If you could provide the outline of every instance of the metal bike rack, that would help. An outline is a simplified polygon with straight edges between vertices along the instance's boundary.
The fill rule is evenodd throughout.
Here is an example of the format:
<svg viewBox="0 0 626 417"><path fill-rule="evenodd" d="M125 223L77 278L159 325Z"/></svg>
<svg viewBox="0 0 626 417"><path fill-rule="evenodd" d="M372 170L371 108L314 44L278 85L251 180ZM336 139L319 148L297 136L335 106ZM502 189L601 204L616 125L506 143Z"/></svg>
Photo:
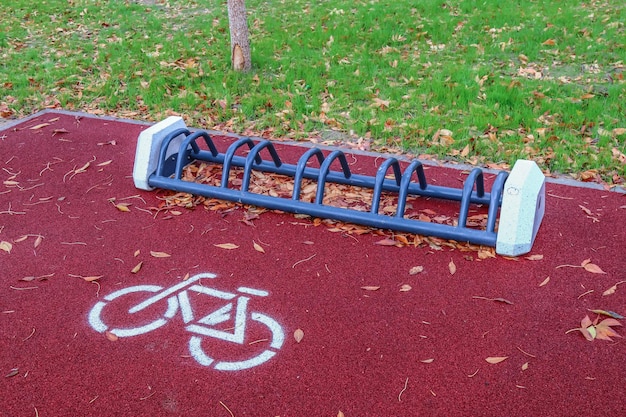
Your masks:
<svg viewBox="0 0 626 417"><path fill-rule="evenodd" d="M370 176L351 173L345 154L339 149L326 154L319 148L311 148L303 154L295 165L284 163L280 158L272 142L265 140L257 141L244 137L231 144L225 152L219 152L209 134L204 131L189 131L180 117L171 117L141 132L138 139L133 176L135 187L146 190L161 188L290 212L364 225L372 227L419 234L496 247L496 253L513 256L529 252L544 214L545 177L533 161L518 160L511 173L502 171L497 174L488 193L485 189L482 170L478 167L471 170L461 189L428 184L422 162L414 160L402 171L400 163L395 157L388 157L380 166L375 176ZM406 202L410 196L423 196L459 202L459 214L456 226L421 221L405 217ZM325 185L330 182L373 189L370 212L332 206L323 204ZM249 191L253 170L293 177L294 185L291 198L274 197ZM183 168L194 160L222 165L221 184L217 186L182 180ZM484 230L467 227L470 204L488 205L486 226ZM379 213L382 192L397 194L397 205L395 215L391 216ZM316 181L317 188L314 202L302 201L300 195L304 177ZM229 187L229 175L233 167L243 168L242 184L238 189ZM339 163L341 171L330 170L334 161ZM240 148L248 151L246 156L235 155ZM269 153L270 159L264 159L260 154L264 149ZM317 160L319 168L307 165L312 160ZM500 219L497 232L495 227L499 215ZM199 142L206 146L207 150L201 149Z"/></svg>

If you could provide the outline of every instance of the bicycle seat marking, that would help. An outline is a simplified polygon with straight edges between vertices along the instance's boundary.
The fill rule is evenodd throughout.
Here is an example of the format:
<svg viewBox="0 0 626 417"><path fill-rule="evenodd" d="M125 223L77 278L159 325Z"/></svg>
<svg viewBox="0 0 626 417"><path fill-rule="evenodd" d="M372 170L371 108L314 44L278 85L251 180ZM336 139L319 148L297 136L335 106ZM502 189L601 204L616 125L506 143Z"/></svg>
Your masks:
<svg viewBox="0 0 626 417"><path fill-rule="evenodd" d="M209 273L201 273L168 288L155 285L140 285L124 288L107 295L93 306L88 315L88 322L94 330L100 333L109 332L121 338L141 335L158 329L166 324L180 312L186 330L192 333L188 346L191 356L201 365L224 371L234 371L246 369L263 364L273 357L282 346L284 341L284 333L282 327L272 318L260 312L248 312L248 304L253 297L265 297L269 295L267 291L240 286L235 292L227 292L199 284L200 279L215 279L216 275ZM130 327L112 327L106 324L103 318L103 310L110 304L127 295L144 292L148 294L148 298L128 308L129 317L162 300L166 301L167 307L165 312L151 321ZM269 347L247 359L233 361L216 359L208 355L203 346L203 341L211 338L236 345L244 345L246 341L246 331L251 323L263 325L268 338L261 341L269 341ZM197 297L211 297L222 301L219 308L201 317L197 318L189 295ZM234 326L230 329L217 329L217 325L223 324L234 319Z"/></svg>

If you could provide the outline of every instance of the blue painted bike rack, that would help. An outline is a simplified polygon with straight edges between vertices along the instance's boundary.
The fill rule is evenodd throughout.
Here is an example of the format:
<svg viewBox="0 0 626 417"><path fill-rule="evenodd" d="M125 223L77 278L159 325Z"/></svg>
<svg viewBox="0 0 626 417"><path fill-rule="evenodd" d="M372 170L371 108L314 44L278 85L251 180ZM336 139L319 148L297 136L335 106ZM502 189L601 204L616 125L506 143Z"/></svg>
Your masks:
<svg viewBox="0 0 626 417"><path fill-rule="evenodd" d="M504 171L497 173L489 194L484 188L483 172L479 167L471 170L461 189L428 184L422 163L415 159L402 171L400 162L391 156L382 163L375 176L352 174L345 153L338 149L326 154L319 148L311 148L303 154L295 165L282 162L272 142L265 140L255 141L245 137L233 142L224 153L219 152L207 131L192 132L184 127L173 130L161 139L155 171L147 177L148 187L166 189L278 210L347 222L378 228L432 236L483 245L496 246L497 235L495 228L505 182L509 174ZM430 197L460 202L457 226L426 222L405 217L406 200L412 196ZM332 206L323 204L325 187L328 182L374 189L370 212ZM266 196L249 191L252 170L284 175L293 178L294 184L291 198ZM184 167L195 161L200 161L222 165L221 185L215 186L182 180ZM487 227L483 230L467 227L467 222L470 204L488 205ZM379 214L380 201L383 192L398 194L395 216ZM303 178L317 181L317 189L314 203L302 201L300 196ZM228 180L233 167L243 168L242 184L238 189L230 187ZM342 170L332 170L331 166L336 159ZM241 148L248 151L246 156L234 155ZM310 160L317 160L319 169L308 165ZM269 155L269 159L264 159L260 154L265 149ZM208 150L201 149L197 141L203 141ZM390 171L394 178L385 178Z"/></svg>

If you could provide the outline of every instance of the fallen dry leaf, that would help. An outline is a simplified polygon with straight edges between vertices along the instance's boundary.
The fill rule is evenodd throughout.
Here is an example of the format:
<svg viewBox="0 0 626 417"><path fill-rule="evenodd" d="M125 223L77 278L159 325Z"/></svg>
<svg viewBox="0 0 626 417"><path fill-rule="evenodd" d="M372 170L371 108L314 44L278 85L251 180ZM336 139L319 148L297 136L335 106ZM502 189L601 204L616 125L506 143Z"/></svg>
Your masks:
<svg viewBox="0 0 626 417"><path fill-rule="evenodd" d="M50 125L50 123L42 123L29 128L31 129L29 130L38 130L42 128Z"/></svg>
<svg viewBox="0 0 626 417"><path fill-rule="evenodd" d="M220 244L214 244L214 246L224 249L229 250L231 250L239 248L239 246L235 244L231 243L224 243Z"/></svg>
<svg viewBox="0 0 626 417"><path fill-rule="evenodd" d="M120 204L116 204L115 206L119 211L126 212L130 212L130 210L128 206L128 204L118 203Z"/></svg>
<svg viewBox="0 0 626 417"><path fill-rule="evenodd" d="M543 287L543 286L547 285L550 280L550 276L547 277L543 280L545 281L542 281L539 285L539 287Z"/></svg>
<svg viewBox="0 0 626 417"><path fill-rule="evenodd" d="M598 265L591 263L587 263L583 265L583 267L584 269L589 272L599 274L606 274Z"/></svg>
<svg viewBox="0 0 626 417"><path fill-rule="evenodd" d="M368 291L376 291L380 289L380 286L362 286L361 288Z"/></svg>
<svg viewBox="0 0 626 417"><path fill-rule="evenodd" d="M133 256L136 257L140 254L140 250L139 249L135 251Z"/></svg>
<svg viewBox="0 0 626 417"><path fill-rule="evenodd" d="M144 261L140 261L131 271L131 273L136 274L141 269L143 262Z"/></svg>
<svg viewBox="0 0 626 417"><path fill-rule="evenodd" d="M103 277L103 275L99 275L101 276L92 276L82 277L85 281L90 282L92 282L97 280Z"/></svg>
<svg viewBox="0 0 626 417"><path fill-rule="evenodd" d="M528 260L534 261L538 260L542 260L544 257L544 255L540 254L534 254L536 255L532 255L525 257Z"/></svg>
<svg viewBox="0 0 626 417"><path fill-rule="evenodd" d="M409 270L409 274L411 275L415 275L419 273L423 272L424 268L423 266L414 266Z"/></svg>
<svg viewBox="0 0 626 417"><path fill-rule="evenodd" d="M496 364L502 362L507 359L508 359L508 356L505 356L501 357L488 357L485 359L488 363L492 364Z"/></svg>
<svg viewBox="0 0 626 417"><path fill-rule="evenodd" d="M171 255L167 253L163 252L155 251L150 251L150 255L156 258L163 258L170 257Z"/></svg>
<svg viewBox="0 0 626 417"><path fill-rule="evenodd" d="M434 358L428 358L430 359L420 360L420 362L427 364L429 364L433 362L434 360Z"/></svg>
<svg viewBox="0 0 626 417"><path fill-rule="evenodd" d="M455 264L452 259L448 265L451 276L455 274L457 269Z"/></svg>
<svg viewBox="0 0 626 417"><path fill-rule="evenodd" d="M107 331L106 330L105 335L108 340L113 342L118 340L118 336L113 333L109 331Z"/></svg>
<svg viewBox="0 0 626 417"><path fill-rule="evenodd" d="M36 248L42 243L43 237L44 236L38 235L36 239L35 240L34 244L34 248Z"/></svg>
<svg viewBox="0 0 626 417"><path fill-rule="evenodd" d="M253 246L256 251L263 253L265 253L265 252L264 248L260 245L253 241Z"/></svg>
<svg viewBox="0 0 626 417"><path fill-rule="evenodd" d="M9 242L5 241L1 241L0 244L0 250L2 250L8 253L10 253L13 247L13 245Z"/></svg>
<svg viewBox="0 0 626 417"><path fill-rule="evenodd" d="M406 292L411 290L413 288L408 284L403 284L400 288L399 292Z"/></svg>
<svg viewBox="0 0 626 417"><path fill-rule="evenodd" d="M295 330L294 335L294 339L295 339L297 343L299 343L303 340L304 334L303 330L299 328Z"/></svg>
<svg viewBox="0 0 626 417"><path fill-rule="evenodd" d="M377 245L384 246L395 246L399 244L399 242L389 238L385 238L381 240L374 243Z"/></svg>
<svg viewBox="0 0 626 417"><path fill-rule="evenodd" d="M527 362L523 364L521 368L522 371L524 371L528 369L529 365L529 363Z"/></svg>
<svg viewBox="0 0 626 417"><path fill-rule="evenodd" d="M614 326L621 326L620 322L614 318L607 318L598 323L599 316L592 322L587 314L581 321L581 326L578 328L571 329L565 332L567 334L574 331L578 331L589 341L593 341L597 339L612 341L611 337L622 337L611 328Z"/></svg>

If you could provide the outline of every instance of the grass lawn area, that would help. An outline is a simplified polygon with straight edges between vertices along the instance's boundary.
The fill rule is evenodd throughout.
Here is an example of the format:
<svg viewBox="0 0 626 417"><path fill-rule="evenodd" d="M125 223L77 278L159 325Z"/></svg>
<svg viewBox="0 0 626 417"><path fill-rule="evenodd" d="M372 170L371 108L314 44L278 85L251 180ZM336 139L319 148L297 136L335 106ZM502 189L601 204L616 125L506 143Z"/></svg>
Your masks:
<svg viewBox="0 0 626 417"><path fill-rule="evenodd" d="M253 64L251 73L230 71L230 46L226 1L13 0L2 5L0 32L0 118L22 117L45 108L58 108L156 121L172 114L182 115L190 126L265 136L342 142L361 149L400 150L427 158L506 168L518 158L534 159L546 173L566 174L583 180L623 186L626 175L626 3L622 0L552 1L392 0L247 0Z"/></svg>

